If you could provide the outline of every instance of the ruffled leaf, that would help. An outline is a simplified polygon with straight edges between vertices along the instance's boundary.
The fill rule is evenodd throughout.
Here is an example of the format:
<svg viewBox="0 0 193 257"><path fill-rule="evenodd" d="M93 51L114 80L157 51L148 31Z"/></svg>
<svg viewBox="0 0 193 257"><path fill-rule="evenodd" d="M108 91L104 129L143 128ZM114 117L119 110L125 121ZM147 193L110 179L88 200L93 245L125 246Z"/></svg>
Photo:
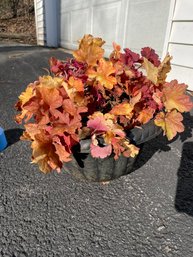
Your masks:
<svg viewBox="0 0 193 257"><path fill-rule="evenodd" d="M175 110L172 111L167 113L161 112L156 115L155 121L154 121L156 125L161 127L163 130L165 135L167 136L168 140L170 140L174 138L176 136L177 132L183 132L184 130L184 126L182 123L183 117L180 113Z"/></svg>
<svg viewBox="0 0 193 257"><path fill-rule="evenodd" d="M62 143L59 137L54 137L53 140L53 145L54 145L56 150L56 154L58 155L60 161L63 162L68 162L72 160L70 156L71 156L71 152L69 152L67 151L65 146Z"/></svg>
<svg viewBox="0 0 193 257"><path fill-rule="evenodd" d="M51 138L42 131L40 132L42 133L35 135L35 136L31 146L32 148L32 162L38 164L39 168L43 173L47 173L53 171L51 170L55 170L60 171L60 170L62 166L62 162L60 161L58 156L55 151L57 151L56 150L52 142Z"/></svg>
<svg viewBox="0 0 193 257"><path fill-rule="evenodd" d="M30 84L22 94L21 92L21 95L19 97L21 107L23 107L35 94L33 83L31 86Z"/></svg>
<svg viewBox="0 0 193 257"><path fill-rule="evenodd" d="M137 154L138 156L139 150L139 148L132 144L130 144L126 139L125 141L124 139L123 144L126 150L123 152L123 155L126 157L130 157L134 158Z"/></svg>
<svg viewBox="0 0 193 257"><path fill-rule="evenodd" d="M17 115L16 116L15 118L16 122L20 124L25 117L26 117L26 121L30 119L33 115L33 112L29 111L30 110L25 109L25 104L26 104L35 96L34 85L30 83L24 92L23 91L19 97L19 101L16 103L15 108L19 111L21 111L21 113Z"/></svg>
<svg viewBox="0 0 193 257"><path fill-rule="evenodd" d="M163 99L164 105L168 111L173 110L171 109L176 109L180 112L185 112L189 111L193 108L193 104L190 100L190 97L187 95L186 94L187 85L183 84L178 84L178 82L177 80L173 80L169 83L165 83L164 85L163 92Z"/></svg>
<svg viewBox="0 0 193 257"><path fill-rule="evenodd" d="M167 75L167 74L171 69L170 60L173 58L169 55L167 55L158 67L154 66L154 64L149 61L144 57L143 60L144 58L143 64L142 64L145 69L147 74L147 78L151 81L156 85L160 83L164 83L166 79Z"/></svg>
<svg viewBox="0 0 193 257"><path fill-rule="evenodd" d="M91 151L91 153L92 157L97 158L105 158L110 155L111 155L112 151L112 145L108 145L103 147L101 147L97 145L95 145L91 143L90 147Z"/></svg>
<svg viewBox="0 0 193 257"><path fill-rule="evenodd" d="M90 119L87 123L87 127L90 128L93 133L98 133L105 132L109 129L108 128L106 124L105 119L102 117L97 117L93 119Z"/></svg>
<svg viewBox="0 0 193 257"><path fill-rule="evenodd" d="M58 77L44 76L43 76L39 78L39 85L37 86L41 87L52 88L56 88L60 87L63 81L63 79Z"/></svg>
<svg viewBox="0 0 193 257"><path fill-rule="evenodd" d="M85 35L81 40L79 45L79 49L73 52L73 55L77 61L82 62L86 62L89 66L93 66L96 65L96 62L103 57L104 51L101 47L104 43L104 41L100 38L94 38L93 36L89 35Z"/></svg>
<svg viewBox="0 0 193 257"><path fill-rule="evenodd" d="M158 67L160 64L159 56L155 53L155 50L149 47L144 47L143 49L142 47L141 54L143 57L144 57L153 64L154 64L154 66Z"/></svg>
<svg viewBox="0 0 193 257"><path fill-rule="evenodd" d="M120 52L121 48L120 45L119 45L114 42L113 43L113 49L114 49L112 53L110 55L109 59L113 62L114 62L120 59L121 53Z"/></svg>
<svg viewBox="0 0 193 257"><path fill-rule="evenodd" d="M118 115L122 115L129 116L130 118L131 113L133 110L133 106L129 103L123 103L119 104L113 107L113 108L110 112L111 114Z"/></svg>
<svg viewBox="0 0 193 257"><path fill-rule="evenodd" d="M116 78L111 74L115 73L115 69L110 61L105 61L105 60L101 58L97 67L96 70L92 69L89 69L87 72L88 77L92 79L96 79L101 85L108 89L112 89L113 87L117 82Z"/></svg>
<svg viewBox="0 0 193 257"><path fill-rule="evenodd" d="M139 61L140 59L140 58L139 54L136 53L132 51L128 48L124 49L125 53L123 54L121 54L121 59L124 64L130 66L128 67L132 67L134 64L135 63Z"/></svg>
<svg viewBox="0 0 193 257"><path fill-rule="evenodd" d="M153 115L155 112L156 111L150 108L146 108L146 109L141 110L139 114L139 115L136 120L140 122L142 124L144 124L151 120L153 117Z"/></svg>
<svg viewBox="0 0 193 257"><path fill-rule="evenodd" d="M83 92L84 90L84 85L81 79L75 78L71 76L68 81L69 85L73 88L75 88L77 92Z"/></svg>

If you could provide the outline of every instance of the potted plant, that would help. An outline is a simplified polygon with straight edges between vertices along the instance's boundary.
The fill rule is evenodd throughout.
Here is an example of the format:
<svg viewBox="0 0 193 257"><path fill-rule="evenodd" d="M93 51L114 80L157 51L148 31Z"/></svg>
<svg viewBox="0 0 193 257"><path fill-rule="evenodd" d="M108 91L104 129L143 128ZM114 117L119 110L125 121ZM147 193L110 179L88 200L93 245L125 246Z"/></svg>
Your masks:
<svg viewBox="0 0 193 257"><path fill-rule="evenodd" d="M183 118L181 113L190 111L193 105L186 93L187 86L174 80L166 83L166 77L171 68L170 63L171 57L167 54L162 63L153 49L146 47L141 50L141 54L135 53L127 48L122 52L120 46L113 42L113 51L108 59L104 59L104 51L102 47L104 41L100 38L95 38L90 35L85 35L80 41L78 49L73 52L73 58L62 61L55 58L50 58L50 75L40 77L37 81L28 85L25 91L19 97L16 107L20 113L15 117L18 123L24 122L25 130L21 139L31 141L32 155L32 162L38 164L41 171L47 173L56 169L59 173L64 163L64 168L80 174L80 176L93 181L103 181L113 179L129 172L135 159L138 154L142 143L156 136L162 131L170 141L179 132L184 131Z"/></svg>

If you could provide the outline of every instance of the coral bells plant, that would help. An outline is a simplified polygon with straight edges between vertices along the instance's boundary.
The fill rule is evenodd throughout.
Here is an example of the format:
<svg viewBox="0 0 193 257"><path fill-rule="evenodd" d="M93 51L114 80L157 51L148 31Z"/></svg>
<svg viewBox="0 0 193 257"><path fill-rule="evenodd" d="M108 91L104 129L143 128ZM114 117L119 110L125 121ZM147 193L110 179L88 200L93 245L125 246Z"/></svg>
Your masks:
<svg viewBox="0 0 193 257"><path fill-rule="evenodd" d="M139 153L139 148L130 142L127 136L130 130L135 127L140 127L153 119L156 126L160 126L169 140L173 139L177 133L184 131L183 118L181 113L190 111L193 105L186 93L187 86L174 80L166 83L166 77L171 68L170 63L171 58L168 54L162 62L153 49L146 47L141 50L141 54L135 53L127 48L122 51L119 45L113 43L113 51L108 60L104 58L104 51L102 46L105 42L100 38L95 38L90 35L85 35L80 41L78 49L73 52L73 58L62 61L55 58L50 58L50 75L40 77L37 81L28 85L27 89L19 97L16 107L20 113L15 117L18 123L25 122L25 130L21 139L31 141L32 155L32 162L38 164L41 171L45 173L55 170L60 171L63 163L71 161L74 151L81 140L90 139L90 153L93 158L105 158L112 154L116 160L121 155L128 157L134 157Z"/></svg>

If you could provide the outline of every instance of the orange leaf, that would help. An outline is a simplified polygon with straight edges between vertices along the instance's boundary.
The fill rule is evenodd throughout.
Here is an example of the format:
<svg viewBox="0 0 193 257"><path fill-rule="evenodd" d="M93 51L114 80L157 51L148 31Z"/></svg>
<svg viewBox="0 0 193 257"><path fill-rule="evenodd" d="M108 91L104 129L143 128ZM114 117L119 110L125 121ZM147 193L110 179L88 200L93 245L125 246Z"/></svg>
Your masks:
<svg viewBox="0 0 193 257"><path fill-rule="evenodd" d="M113 107L113 108L110 112L111 114L118 115L123 115L130 116L133 109L133 106L131 104L127 103L122 103L120 104L119 104Z"/></svg>
<svg viewBox="0 0 193 257"><path fill-rule="evenodd" d="M164 85L163 92L163 101L166 108L169 111L173 109L177 109L180 112L184 112L192 110L193 104L190 100L190 97L185 94L187 87L185 84L178 84L177 80L173 80L169 83L165 83Z"/></svg>
<svg viewBox="0 0 193 257"><path fill-rule="evenodd" d="M87 100L84 95L84 86L81 80L81 83L79 79L77 80L72 77L71 76L68 82L69 83L63 82L62 85L65 90L65 91L70 99L78 105L76 106L86 106L87 102Z"/></svg>
<svg viewBox="0 0 193 257"><path fill-rule="evenodd" d="M88 77L92 79L94 79L95 77L96 81L97 81L106 88L108 89L112 89L113 87L117 82L116 78L113 76L110 75L114 73L115 73L115 69L113 66L112 62L108 61L105 61L105 60L101 58L99 61L99 65L97 67L97 71L96 71L93 69L88 70L87 73Z"/></svg>
<svg viewBox="0 0 193 257"><path fill-rule="evenodd" d="M66 162L71 161L70 155L71 155L68 151L67 153L65 146L63 146L59 138L60 137L54 137L53 140L54 142L53 143L56 149L56 154L59 156L59 160L62 162Z"/></svg>
<svg viewBox="0 0 193 257"><path fill-rule="evenodd" d="M22 140L35 140L35 135L39 134L40 132L41 134L41 130L40 130L38 125L37 124L29 123L30 124L25 124L24 127L25 127L25 131L24 131L22 136L21 137Z"/></svg>
<svg viewBox="0 0 193 257"><path fill-rule="evenodd" d="M163 92L159 91L161 90L156 89L156 91L154 92L152 97L155 102L156 102L159 107L160 111L163 107L162 99L163 95Z"/></svg>
<svg viewBox="0 0 193 257"><path fill-rule="evenodd" d="M177 132L183 132L184 130L184 126L182 123L183 117L180 113L175 110L172 111L167 113L161 112L156 115L155 121L154 121L156 125L161 127L164 131L164 133L167 137L169 141L170 140L174 138L176 136Z"/></svg>
<svg viewBox="0 0 193 257"><path fill-rule="evenodd" d="M137 116L137 121L138 121L142 124L144 124L148 122L152 117L153 119L153 116L154 112L156 111L150 108L146 108L148 109L142 109L144 110L140 111L138 118Z"/></svg>
<svg viewBox="0 0 193 257"><path fill-rule="evenodd" d="M63 99L59 92L56 88L43 87L39 87L38 86L37 91L40 93L43 100L44 104L48 105L48 106L50 109L57 108L61 106L62 106Z"/></svg>
<svg viewBox="0 0 193 257"><path fill-rule="evenodd" d="M21 124L23 119L25 118L25 122L26 122L30 119L32 118L33 114L33 113L28 111L28 110L23 109L20 114L19 114L15 116L15 121L19 124Z"/></svg>
<svg viewBox="0 0 193 257"><path fill-rule="evenodd" d="M114 42L113 43L113 49L114 49L112 53L111 53L109 58L111 61L115 61L119 59L120 57L120 53L121 49L120 45L119 45Z"/></svg>
<svg viewBox="0 0 193 257"><path fill-rule="evenodd" d="M81 79L75 78L71 76L68 81L69 85L73 88L75 88L77 92L83 92L84 90L84 86Z"/></svg>
<svg viewBox="0 0 193 257"><path fill-rule="evenodd" d="M54 152L56 151L55 147L52 142L48 134L47 136L42 130L41 134L35 135L34 140L31 146L33 151L32 152L32 163L36 163L38 164L40 169L43 173L47 173L50 172L55 169L56 170L60 171L60 170L62 166L62 162L60 162L58 155Z"/></svg>
<svg viewBox="0 0 193 257"><path fill-rule="evenodd" d="M81 40L79 45L79 49L73 52L73 55L76 60L80 62L85 62L90 66L94 66L99 59L103 57L104 51L101 47L105 42L100 38L95 38L91 35L85 35Z"/></svg>

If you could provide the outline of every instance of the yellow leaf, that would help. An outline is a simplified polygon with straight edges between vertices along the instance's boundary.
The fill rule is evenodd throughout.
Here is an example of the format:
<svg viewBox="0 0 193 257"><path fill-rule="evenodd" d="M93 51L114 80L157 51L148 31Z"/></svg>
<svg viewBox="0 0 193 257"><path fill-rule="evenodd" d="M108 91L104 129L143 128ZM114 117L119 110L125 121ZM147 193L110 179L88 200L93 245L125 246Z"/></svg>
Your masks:
<svg viewBox="0 0 193 257"><path fill-rule="evenodd" d="M106 144L111 144L112 139L115 137L115 133L114 135L113 131L110 130L106 132L103 137Z"/></svg>
<svg viewBox="0 0 193 257"><path fill-rule="evenodd" d="M130 142L128 140L124 139L123 142L123 146L124 146L126 150L127 151L123 152L123 155L127 157L131 157L134 158L137 154L138 156L139 151L139 148L132 144L130 144Z"/></svg>
<svg viewBox="0 0 193 257"><path fill-rule="evenodd" d="M30 119L32 117L33 113L26 109L25 108L25 104L27 104L30 100L32 97L36 95L34 90L34 86L35 85L31 84L26 88L26 91L21 93L20 97L19 95L19 100L16 104L15 106L17 110L21 111L21 113L17 114L15 118L16 122L20 124L25 117L26 117L26 121Z"/></svg>
<svg viewBox="0 0 193 257"><path fill-rule="evenodd" d="M174 138L176 136L177 132L183 132L184 130L184 126L182 123L183 117L180 113L175 110L172 111L167 113L161 112L156 115L155 121L154 121L156 125L161 127L163 130L165 135L167 136L168 140L170 140Z"/></svg>
<svg viewBox="0 0 193 257"><path fill-rule="evenodd" d="M167 54L163 61L161 63L158 67L158 78L157 83L164 83L166 79L167 75L166 75L169 71L170 73L171 67L171 66L170 62L172 58L169 54Z"/></svg>
<svg viewBox="0 0 193 257"><path fill-rule="evenodd" d="M111 74L115 73L115 69L113 66L112 62L108 61L106 61L102 58L101 58L97 67L96 71L93 69L89 69L87 72L88 77L92 79L94 79L95 77L96 81L97 81L106 88L108 89L112 89L113 87L117 82L117 81L114 75L113 77Z"/></svg>
<svg viewBox="0 0 193 257"><path fill-rule="evenodd" d="M90 114L89 119L94 119L98 117L102 117L102 119L104 115L102 115L104 114L99 111L94 112L91 116Z"/></svg>
<svg viewBox="0 0 193 257"><path fill-rule="evenodd" d="M39 83L38 87L42 87L53 88L60 87L62 85L63 79L58 77L44 76L43 77L39 77Z"/></svg>
<svg viewBox="0 0 193 257"><path fill-rule="evenodd" d="M157 84L158 78L158 68L155 66L149 61L144 57L143 60L144 58L143 66L146 71L147 78L155 84Z"/></svg>
<svg viewBox="0 0 193 257"><path fill-rule="evenodd" d="M153 64L144 57L143 56L144 61L142 65L146 71L147 77L150 81L151 81L156 85L160 83L164 83L166 79L167 75L167 74L171 69L170 60L173 58L169 55L166 55L166 56L159 66L157 67L153 65Z"/></svg>
<svg viewBox="0 0 193 257"><path fill-rule="evenodd" d="M34 87L29 85L26 89L26 91L24 91L19 97L20 102L21 100L21 106L23 106L35 95L34 91Z"/></svg>

